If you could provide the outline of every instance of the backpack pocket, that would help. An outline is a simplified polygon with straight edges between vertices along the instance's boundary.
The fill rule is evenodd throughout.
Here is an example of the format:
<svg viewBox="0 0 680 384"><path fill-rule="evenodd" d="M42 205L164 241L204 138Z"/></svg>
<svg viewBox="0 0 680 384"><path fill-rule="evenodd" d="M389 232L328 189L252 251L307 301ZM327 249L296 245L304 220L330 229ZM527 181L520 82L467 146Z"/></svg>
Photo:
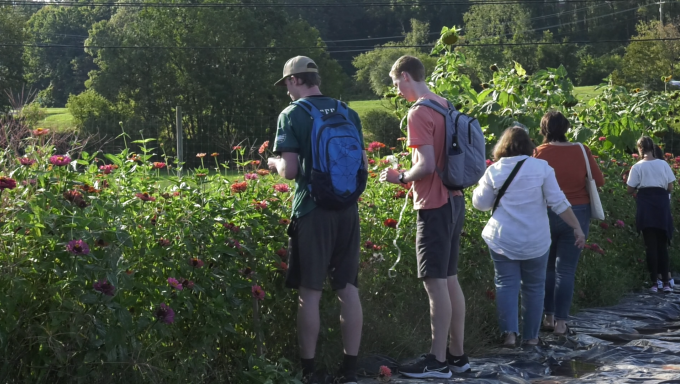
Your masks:
<svg viewBox="0 0 680 384"><path fill-rule="evenodd" d="M446 173L441 178L445 186L449 189L462 189L462 185L464 184L465 166L465 154L459 145L454 147L450 147L447 151L447 155L446 159L447 165L445 169Z"/></svg>

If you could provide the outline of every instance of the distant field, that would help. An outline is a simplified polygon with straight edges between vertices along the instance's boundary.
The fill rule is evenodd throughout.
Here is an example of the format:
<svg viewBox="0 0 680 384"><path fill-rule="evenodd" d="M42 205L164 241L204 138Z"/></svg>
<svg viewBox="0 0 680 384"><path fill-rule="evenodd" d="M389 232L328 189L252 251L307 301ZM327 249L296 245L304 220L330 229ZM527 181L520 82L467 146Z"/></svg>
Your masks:
<svg viewBox="0 0 680 384"><path fill-rule="evenodd" d="M593 98L599 95L603 91L599 90L595 90L596 86L582 86L580 87L574 87L573 95L581 102L584 103Z"/></svg>
<svg viewBox="0 0 680 384"><path fill-rule="evenodd" d="M68 130L73 128L73 117L69 112L67 108L46 108L45 111L47 115L44 121L38 123L41 127L50 129L54 129L56 131Z"/></svg>

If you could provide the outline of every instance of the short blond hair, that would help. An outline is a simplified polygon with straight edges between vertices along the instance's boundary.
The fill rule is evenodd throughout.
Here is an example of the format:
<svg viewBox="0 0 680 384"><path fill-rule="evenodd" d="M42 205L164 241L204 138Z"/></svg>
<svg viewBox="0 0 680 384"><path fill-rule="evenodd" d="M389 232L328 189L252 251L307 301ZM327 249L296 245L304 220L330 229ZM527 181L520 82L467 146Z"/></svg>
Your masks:
<svg viewBox="0 0 680 384"><path fill-rule="evenodd" d="M413 56L406 55L401 57L394 63L390 72L390 76L394 78L398 77L404 72L408 73L413 80L417 82L423 82L425 79L425 68L422 62L417 58Z"/></svg>

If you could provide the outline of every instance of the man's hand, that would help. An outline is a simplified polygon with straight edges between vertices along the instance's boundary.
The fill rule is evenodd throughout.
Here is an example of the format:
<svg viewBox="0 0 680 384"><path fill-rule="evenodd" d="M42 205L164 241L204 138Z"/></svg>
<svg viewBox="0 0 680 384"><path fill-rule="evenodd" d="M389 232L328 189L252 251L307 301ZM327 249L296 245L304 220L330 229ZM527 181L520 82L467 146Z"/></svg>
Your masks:
<svg viewBox="0 0 680 384"><path fill-rule="evenodd" d="M386 168L381 172L380 179L381 183L386 181L395 184L401 184L400 180L399 182L399 177L400 173L398 170L391 168Z"/></svg>
<svg viewBox="0 0 680 384"><path fill-rule="evenodd" d="M268 158L268 163L267 161L268 166L271 171L277 171L277 167L278 163L280 160L280 158L276 157L272 157Z"/></svg>

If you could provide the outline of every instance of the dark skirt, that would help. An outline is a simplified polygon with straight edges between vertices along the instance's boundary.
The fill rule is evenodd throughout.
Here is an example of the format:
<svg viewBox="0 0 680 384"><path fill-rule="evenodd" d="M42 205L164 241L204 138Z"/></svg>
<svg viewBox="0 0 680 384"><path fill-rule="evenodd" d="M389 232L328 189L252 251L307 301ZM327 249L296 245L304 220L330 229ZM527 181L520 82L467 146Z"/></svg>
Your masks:
<svg viewBox="0 0 680 384"><path fill-rule="evenodd" d="M638 190L637 197L636 228L639 233L644 229L649 228L657 228L665 231L669 243L674 231L673 219L671 214L669 194L667 190L663 188L653 187L655 188L643 188Z"/></svg>

